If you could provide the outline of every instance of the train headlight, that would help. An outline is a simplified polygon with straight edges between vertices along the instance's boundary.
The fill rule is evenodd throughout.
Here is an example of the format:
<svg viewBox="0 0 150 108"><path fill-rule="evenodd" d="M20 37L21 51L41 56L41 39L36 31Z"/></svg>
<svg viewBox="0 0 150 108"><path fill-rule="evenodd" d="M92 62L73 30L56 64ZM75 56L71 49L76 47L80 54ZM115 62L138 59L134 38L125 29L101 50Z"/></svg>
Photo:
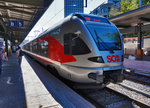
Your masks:
<svg viewBox="0 0 150 108"><path fill-rule="evenodd" d="M93 62L102 63L104 63L104 61L102 57L103 56L99 56L97 57L92 57L87 59L91 61Z"/></svg>

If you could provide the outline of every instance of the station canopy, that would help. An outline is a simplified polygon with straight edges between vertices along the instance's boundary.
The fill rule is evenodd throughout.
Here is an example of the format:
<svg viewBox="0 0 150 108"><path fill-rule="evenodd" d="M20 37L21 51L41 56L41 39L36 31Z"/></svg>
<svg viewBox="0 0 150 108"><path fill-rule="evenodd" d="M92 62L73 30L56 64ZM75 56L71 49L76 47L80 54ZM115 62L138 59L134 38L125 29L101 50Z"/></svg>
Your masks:
<svg viewBox="0 0 150 108"><path fill-rule="evenodd" d="M30 31L32 28L43 14L49 6L53 1L54 0L0 0L0 35L8 36L6 37L13 42L16 40L21 43ZM14 27L9 26L9 24L11 21L18 22L20 22L22 27L19 26L19 27L14 26Z"/></svg>
<svg viewBox="0 0 150 108"><path fill-rule="evenodd" d="M141 31L150 31L150 5L148 5L143 7L127 12L123 14L121 14L117 16L110 18L109 20L115 24L119 29L122 34L132 33L136 33L139 32L138 29L139 24L141 27Z"/></svg>

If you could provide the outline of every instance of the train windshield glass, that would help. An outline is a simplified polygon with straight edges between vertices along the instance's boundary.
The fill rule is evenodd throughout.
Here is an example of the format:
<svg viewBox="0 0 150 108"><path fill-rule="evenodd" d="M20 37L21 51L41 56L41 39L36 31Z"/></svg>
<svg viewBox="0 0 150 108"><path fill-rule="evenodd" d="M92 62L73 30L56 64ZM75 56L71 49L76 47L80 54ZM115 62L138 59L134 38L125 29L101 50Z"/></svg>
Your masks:
<svg viewBox="0 0 150 108"><path fill-rule="evenodd" d="M96 42L99 49L100 50L121 50L122 48L121 42L120 35L117 29L111 26L102 26L104 27L100 26L93 26L89 25L88 27L90 32L91 32L91 33L93 37Z"/></svg>

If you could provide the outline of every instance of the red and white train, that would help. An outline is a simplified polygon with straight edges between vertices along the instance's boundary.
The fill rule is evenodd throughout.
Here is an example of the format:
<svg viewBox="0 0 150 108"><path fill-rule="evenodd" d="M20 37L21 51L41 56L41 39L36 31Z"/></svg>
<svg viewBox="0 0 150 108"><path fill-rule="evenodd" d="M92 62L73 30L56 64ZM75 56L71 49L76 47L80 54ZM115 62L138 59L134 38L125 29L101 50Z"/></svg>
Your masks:
<svg viewBox="0 0 150 108"><path fill-rule="evenodd" d="M67 17L58 24L53 27L48 29L37 37L37 38L29 42L23 46L23 51L33 57L37 60L42 63L46 66L55 68L60 76L69 80L77 83L92 84L105 84L109 82L113 82L116 83L121 82L124 78L122 68L123 70L123 56L124 52L122 36L114 24L110 22L105 18L103 17L85 14L72 14Z"/></svg>

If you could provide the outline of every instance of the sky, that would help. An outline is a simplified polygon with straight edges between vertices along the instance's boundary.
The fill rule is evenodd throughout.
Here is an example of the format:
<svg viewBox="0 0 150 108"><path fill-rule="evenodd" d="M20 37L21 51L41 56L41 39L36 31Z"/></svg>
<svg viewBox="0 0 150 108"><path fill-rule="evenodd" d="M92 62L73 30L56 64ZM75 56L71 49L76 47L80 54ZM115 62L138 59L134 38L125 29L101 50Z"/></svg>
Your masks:
<svg viewBox="0 0 150 108"><path fill-rule="evenodd" d="M33 39L41 33L48 28L52 27L53 25L57 23L64 18L64 0L54 0L52 4L51 4L47 10L35 25L29 33L25 39L26 40L31 40ZM108 0L87 0L87 8L84 8L84 13L90 13L90 11L91 11L104 2Z"/></svg>

